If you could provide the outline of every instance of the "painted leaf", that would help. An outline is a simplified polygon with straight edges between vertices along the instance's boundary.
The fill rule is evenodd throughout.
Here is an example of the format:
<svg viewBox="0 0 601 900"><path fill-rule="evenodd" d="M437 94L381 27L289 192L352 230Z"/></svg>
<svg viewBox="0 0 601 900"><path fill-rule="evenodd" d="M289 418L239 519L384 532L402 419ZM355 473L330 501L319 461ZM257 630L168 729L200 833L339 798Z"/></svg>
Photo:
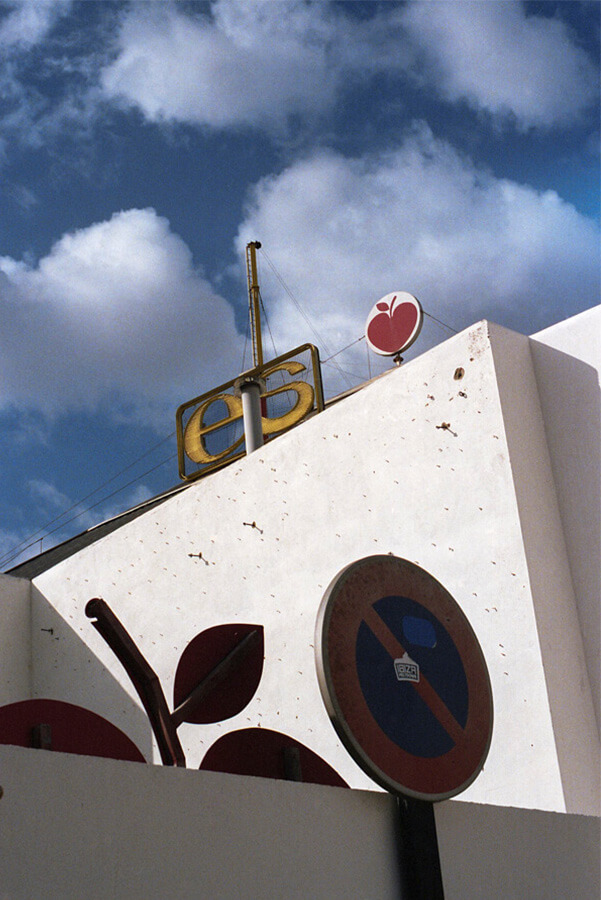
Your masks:
<svg viewBox="0 0 601 900"><path fill-rule="evenodd" d="M200 633L188 644L181 657L176 672L174 686L174 715L178 723L182 721L198 724L207 724L227 719L239 713L250 702L256 691L262 675L264 655L264 631L261 625L233 623L215 626Z"/></svg>

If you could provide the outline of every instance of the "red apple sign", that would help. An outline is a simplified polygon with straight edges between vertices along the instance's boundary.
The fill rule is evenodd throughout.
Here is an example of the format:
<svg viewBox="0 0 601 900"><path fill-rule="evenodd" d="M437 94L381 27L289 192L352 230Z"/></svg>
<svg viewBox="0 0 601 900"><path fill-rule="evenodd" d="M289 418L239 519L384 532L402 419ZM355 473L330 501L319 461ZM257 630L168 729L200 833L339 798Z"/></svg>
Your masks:
<svg viewBox="0 0 601 900"><path fill-rule="evenodd" d="M367 341L372 350L381 355L394 355L406 349L415 341L421 329L423 318L423 312L419 301L412 295L406 292L397 292L388 294L376 303L369 314L366 324L366 335Z"/></svg>

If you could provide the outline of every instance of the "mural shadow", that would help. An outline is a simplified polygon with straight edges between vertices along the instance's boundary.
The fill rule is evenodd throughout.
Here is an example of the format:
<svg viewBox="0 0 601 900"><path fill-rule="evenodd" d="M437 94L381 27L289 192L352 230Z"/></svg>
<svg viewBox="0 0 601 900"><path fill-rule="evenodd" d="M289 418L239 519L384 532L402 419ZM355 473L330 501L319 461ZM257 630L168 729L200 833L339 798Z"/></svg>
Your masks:
<svg viewBox="0 0 601 900"><path fill-rule="evenodd" d="M32 584L31 609L31 697L60 700L83 707L103 717L122 731L135 743L147 762L153 762L153 737L149 720L134 694L128 692L123 685L130 687L129 677L123 670L123 684L111 673L87 642L94 643L98 638L90 622L81 611L74 611L74 622L69 624L36 586Z"/></svg>

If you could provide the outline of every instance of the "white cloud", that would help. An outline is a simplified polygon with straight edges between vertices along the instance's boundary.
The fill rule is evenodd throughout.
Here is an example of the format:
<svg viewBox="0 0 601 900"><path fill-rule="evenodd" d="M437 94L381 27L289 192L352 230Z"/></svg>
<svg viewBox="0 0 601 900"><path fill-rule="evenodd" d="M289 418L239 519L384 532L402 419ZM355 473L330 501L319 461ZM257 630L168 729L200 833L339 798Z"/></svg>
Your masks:
<svg viewBox="0 0 601 900"><path fill-rule="evenodd" d="M3 325L0 341L0 407L15 404L54 415L74 409L94 408L101 403L117 417L127 408L131 417L154 416L185 401L209 386L235 374L241 354L241 339L235 328L232 309L194 269L189 248L152 209L133 209L61 238L46 257L33 267L6 257L0 259L0 303Z"/></svg>
<svg viewBox="0 0 601 900"><path fill-rule="evenodd" d="M520 2L415 2L408 5L401 16L410 39L425 52L427 80L434 84L443 97L451 101L465 100L476 109L482 109L502 119L513 118L520 128L564 126L573 123L598 96L598 73L583 49L577 46L568 28L560 19L527 14Z"/></svg>
<svg viewBox="0 0 601 900"><path fill-rule="evenodd" d="M38 204L38 197L31 189L24 185L20 184L5 184L4 193L12 199L21 209L26 210L30 209Z"/></svg>
<svg viewBox="0 0 601 900"><path fill-rule="evenodd" d="M146 485L140 484L130 488L124 487L120 489L108 484L102 489L90 493L84 500L74 501L51 482L38 479L30 479L27 485L29 497L36 508L39 517L45 524L32 537L39 537L39 533L45 534L51 545L64 540L73 521L77 522L76 529L80 531L92 527L142 503L151 498L153 494Z"/></svg>
<svg viewBox="0 0 601 900"><path fill-rule="evenodd" d="M290 2L245 2L241 0L217 0L206 14L191 14L170 4L133 4L123 21L113 62L104 68L100 79L106 96L139 107L150 121L180 121L218 128L254 126L283 128L291 115L306 117L330 110L349 79L368 77L377 72L415 77L426 84L434 84L442 97L452 102L465 101L503 121L514 121L520 128L561 126L573 123L597 96L595 67L559 17L527 15L520 2L415 2L407 5L385 4L366 20L352 14L342 4Z"/></svg>
<svg viewBox="0 0 601 900"><path fill-rule="evenodd" d="M12 161L18 146L25 145L39 147L52 145L57 139L74 141L89 136L102 108L100 92L96 84L100 62L105 56L105 36L101 32L97 38L100 48L91 53L89 46L78 53L78 45L85 42L85 35L72 30L68 37L56 31L55 26L72 11L72 0L12 0L6 6L10 9L0 21L0 99L2 110L0 118L0 165ZM36 200L34 195L25 193L26 189L16 188L15 200L25 208ZM77 154L79 161L85 154L80 141ZM64 30L72 28L69 21Z"/></svg>
<svg viewBox="0 0 601 900"><path fill-rule="evenodd" d="M394 19L387 15L363 23L326 3L307 4L298 0L286 2L244 2L240 0L219 0L212 5L211 15L187 15L175 6L164 4L134 4L122 25L116 59L104 69L101 81L107 96L138 106L150 121L176 120L218 128L252 125L282 128L290 115L310 116L330 108L348 73L367 72L392 66L398 68L405 54L395 41Z"/></svg>
<svg viewBox="0 0 601 900"><path fill-rule="evenodd" d="M577 120L596 97L597 70L561 19L526 14L520 2L460 2L381 4L365 16L356 13L353 5L297 0L216 0L211 4L131 3L121 12L106 3L97 49L91 53L82 33L72 32L69 45L48 47L42 64L61 84L52 95L40 92L30 78L31 48L39 48L56 23L71 7L71 1L15 2L0 23L0 48L5 51L0 78L5 107L1 129L13 140L38 145L64 134L85 136L106 110L106 102L138 108L150 122L182 122L218 129L253 127L284 133L291 122L311 123L322 114L331 114L344 91L380 72L395 79L400 103L408 77L428 88L432 84L447 102L463 101L503 122L515 122L520 128L566 126Z"/></svg>
<svg viewBox="0 0 601 900"><path fill-rule="evenodd" d="M25 49L40 43L48 34L60 17L66 15L70 10L72 4L70 0L45 0L45 2L32 2L32 0L12 0L8 5L10 11L0 22L0 46L6 50L12 48Z"/></svg>
<svg viewBox="0 0 601 900"><path fill-rule="evenodd" d="M38 479L32 479L27 482L28 503L34 507L38 517L44 524L34 530L7 531L0 529L0 566L3 570L12 568L37 552L46 551L72 536L73 532L88 529L144 502L154 495L145 484L139 484L127 491L109 492L106 501L90 495L83 501L74 501L50 482Z"/></svg>
<svg viewBox="0 0 601 900"><path fill-rule="evenodd" d="M31 555L32 551L21 549L21 553L14 548L23 548L25 544L29 542L23 535L14 530L7 530L0 528L0 567L4 571L14 565ZM38 549L41 543L38 539L37 543Z"/></svg>
<svg viewBox="0 0 601 900"><path fill-rule="evenodd" d="M427 312L458 329L484 317L529 333L564 316L568 301L573 311L593 305L599 297L599 228L552 191L542 192L480 171L449 144L435 138L425 125L415 127L396 152L352 160L333 153L320 153L296 163L277 176L263 179L256 188L236 242L240 253L247 240L260 239L272 261L332 352L361 336L369 309L378 298L391 291L404 289L418 296ZM314 337L292 303L263 265L261 279L272 331L282 349Z"/></svg>
<svg viewBox="0 0 601 900"><path fill-rule="evenodd" d="M65 511L71 504L69 498L54 485L48 482L38 479L30 479L28 483L28 488L31 495L34 499L42 504L45 510L53 512L57 510Z"/></svg>

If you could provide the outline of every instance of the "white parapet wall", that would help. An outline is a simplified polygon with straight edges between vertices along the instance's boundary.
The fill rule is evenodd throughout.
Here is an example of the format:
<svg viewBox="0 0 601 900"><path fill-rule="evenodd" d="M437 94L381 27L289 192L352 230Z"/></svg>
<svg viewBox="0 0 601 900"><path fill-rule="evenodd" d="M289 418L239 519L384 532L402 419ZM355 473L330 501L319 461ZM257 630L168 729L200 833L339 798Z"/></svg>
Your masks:
<svg viewBox="0 0 601 900"><path fill-rule="evenodd" d="M0 861L0 896L14 900L82 898L88 900L186 900L203 897L212 900L401 900L406 895L400 870L400 849L395 800L387 794L161 767L12 747L0 747ZM508 900L599 900L599 820L589 817L450 801L434 807L445 900L489 898Z"/></svg>
<svg viewBox="0 0 601 900"><path fill-rule="evenodd" d="M571 897L580 900L597 900L601 895L601 831L599 818L594 817L450 801L434 806L445 900L498 900L564 900Z"/></svg>
<svg viewBox="0 0 601 900"><path fill-rule="evenodd" d="M530 340L501 329L496 329L493 350L509 456L514 482L525 554L536 619L536 627L546 682L546 686L567 811L594 812L599 809L591 804L591 785L581 773L599 771L599 742L595 724L594 705L564 532L532 362Z"/></svg>
<svg viewBox="0 0 601 900"><path fill-rule="evenodd" d="M208 748L228 730L260 726L288 733L323 757L354 787L378 789L339 745L319 693L314 663L315 617L324 592L332 578L349 563L366 555L391 553L421 565L446 587L464 610L482 645L492 680L495 714L493 741L484 770L463 797L476 803L564 812L599 814L599 741L576 601L538 391L527 338L483 322L379 379L240 461L197 482L175 496L38 575L34 580L33 693L85 705L123 729L148 755L151 735L134 691L120 665L83 614L90 597L103 597L117 614L160 677L170 703L176 664L189 641L206 628L228 622L257 623L265 628L265 666L258 690L246 708L229 720L211 725L183 725L179 731L190 768L198 766Z"/></svg>
<svg viewBox="0 0 601 900"><path fill-rule="evenodd" d="M47 900L189 900L196 897L211 900L308 900L347 900L353 898L396 900L402 898L395 826L395 800L387 795L206 772L197 772L36 750L0 746L0 817L0 896L15 900L43 897Z"/></svg>

